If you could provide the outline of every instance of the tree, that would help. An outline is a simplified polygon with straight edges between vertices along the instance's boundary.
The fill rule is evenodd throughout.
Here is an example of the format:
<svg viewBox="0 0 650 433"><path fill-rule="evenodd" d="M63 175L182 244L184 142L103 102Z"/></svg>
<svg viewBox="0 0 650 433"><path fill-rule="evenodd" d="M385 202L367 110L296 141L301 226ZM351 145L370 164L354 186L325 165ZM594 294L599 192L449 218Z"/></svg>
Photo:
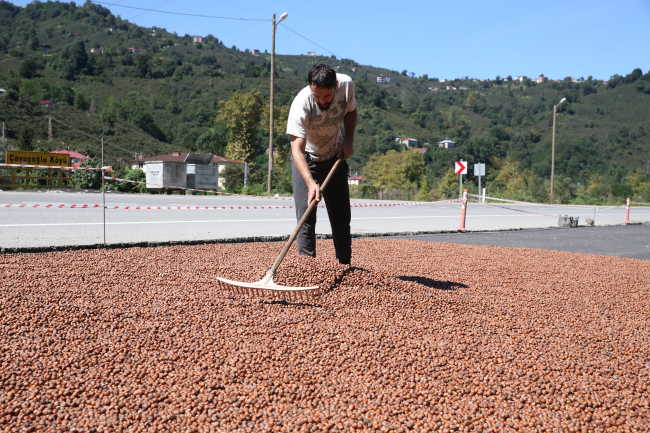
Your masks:
<svg viewBox="0 0 650 433"><path fill-rule="evenodd" d="M228 158L249 163L254 161L254 144L263 108L263 102L262 97L259 91L254 90L245 94L234 93L228 102L220 101L219 104L220 115L214 120L218 122L224 122L230 130L230 135L225 156Z"/></svg>
<svg viewBox="0 0 650 433"><path fill-rule="evenodd" d="M472 111L475 109L476 105L478 99L477 94L475 91L471 91L469 94L465 104L465 108L468 110Z"/></svg>
<svg viewBox="0 0 650 433"><path fill-rule="evenodd" d="M412 113L410 117L410 121L416 125L421 127L424 128L426 127L426 115L420 111L416 111Z"/></svg>
<svg viewBox="0 0 650 433"><path fill-rule="evenodd" d="M75 94L74 107L78 109L78 110L85 111L88 109L88 104L86 100L83 95L79 92L78 91L76 95Z"/></svg>
<svg viewBox="0 0 650 433"><path fill-rule="evenodd" d="M225 154L227 146L227 132L222 123L213 128L208 130L197 139L196 143L196 147L199 152L212 153L221 156Z"/></svg>
<svg viewBox="0 0 650 433"><path fill-rule="evenodd" d="M31 58L27 58L29 59L24 60L20 67L19 72L20 76L27 79L31 79L36 73L37 69L37 66L35 62Z"/></svg>
<svg viewBox="0 0 650 433"><path fill-rule="evenodd" d="M150 68L149 63L145 55L139 55L132 75L136 78L150 78Z"/></svg>
<svg viewBox="0 0 650 433"><path fill-rule="evenodd" d="M283 167L289 155L290 144L288 136L286 134L288 118L290 107L285 105L283 106L275 106L274 113L274 133L277 137L274 137L274 147L277 152L274 166ZM264 105L263 110L263 120L264 130L266 133L270 133L270 105Z"/></svg>
<svg viewBox="0 0 650 433"><path fill-rule="evenodd" d="M34 149L33 142L33 132L25 125L22 129L19 136L19 146L21 150L27 151L31 151Z"/></svg>
<svg viewBox="0 0 650 433"><path fill-rule="evenodd" d="M365 176L375 187L382 188L390 187L395 188L407 188L416 187L425 172L424 156L417 152L410 150L403 152L399 152L391 150L384 155L376 155L372 157L363 170Z"/></svg>

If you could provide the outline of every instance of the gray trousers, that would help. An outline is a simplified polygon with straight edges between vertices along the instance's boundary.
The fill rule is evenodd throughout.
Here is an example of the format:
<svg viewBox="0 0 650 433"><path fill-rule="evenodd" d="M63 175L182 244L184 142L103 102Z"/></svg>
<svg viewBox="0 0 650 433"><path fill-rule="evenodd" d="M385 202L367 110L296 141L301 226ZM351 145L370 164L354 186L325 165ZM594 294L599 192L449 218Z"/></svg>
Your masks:
<svg viewBox="0 0 650 433"><path fill-rule="evenodd" d="M348 177L348 166L346 161L342 161L322 194L330 222L337 259L343 263L349 263L351 258L351 236L350 226L351 216L350 201L347 177ZM297 236L298 251L300 255L316 256L316 250L315 227L317 219L317 207L310 214ZM308 188L292 159L292 182L296 211L296 215L298 222L308 207ZM307 161L312 175L317 184L322 184L336 161L336 157L323 162L314 162L307 154Z"/></svg>

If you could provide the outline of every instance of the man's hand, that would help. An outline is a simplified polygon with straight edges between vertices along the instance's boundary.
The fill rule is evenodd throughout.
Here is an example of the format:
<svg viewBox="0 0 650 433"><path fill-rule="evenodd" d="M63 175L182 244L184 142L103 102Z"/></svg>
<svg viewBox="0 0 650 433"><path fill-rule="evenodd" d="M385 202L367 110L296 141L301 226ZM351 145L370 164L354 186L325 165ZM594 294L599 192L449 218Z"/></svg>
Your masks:
<svg viewBox="0 0 650 433"><path fill-rule="evenodd" d="M308 201L307 199L308 204L312 204L311 203L314 199L318 201L319 203L322 199L321 192L319 185L314 181L312 181L312 183L308 185Z"/></svg>
<svg viewBox="0 0 650 433"><path fill-rule="evenodd" d="M338 150L338 158L344 160L348 159L354 153L353 150L353 139L351 139L346 136L341 143Z"/></svg>

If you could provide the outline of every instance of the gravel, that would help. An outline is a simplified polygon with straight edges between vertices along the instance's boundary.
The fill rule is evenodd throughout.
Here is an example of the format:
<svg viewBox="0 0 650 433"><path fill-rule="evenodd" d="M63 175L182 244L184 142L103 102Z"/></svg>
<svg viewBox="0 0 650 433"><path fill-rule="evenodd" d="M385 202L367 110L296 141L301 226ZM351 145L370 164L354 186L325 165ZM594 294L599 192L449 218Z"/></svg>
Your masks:
<svg viewBox="0 0 650 433"><path fill-rule="evenodd" d="M282 247L276 243L160 247L0 255L0 425L7 430L92 431L477 431L645 431L650 423L649 397L650 371L650 261L550 251L397 240L366 239L354 241L352 267L335 262L332 241L319 241L317 259L297 257L293 248L274 280L283 285L320 285L327 291L318 297L290 302L228 294L214 284L216 275L247 282L261 279Z"/></svg>

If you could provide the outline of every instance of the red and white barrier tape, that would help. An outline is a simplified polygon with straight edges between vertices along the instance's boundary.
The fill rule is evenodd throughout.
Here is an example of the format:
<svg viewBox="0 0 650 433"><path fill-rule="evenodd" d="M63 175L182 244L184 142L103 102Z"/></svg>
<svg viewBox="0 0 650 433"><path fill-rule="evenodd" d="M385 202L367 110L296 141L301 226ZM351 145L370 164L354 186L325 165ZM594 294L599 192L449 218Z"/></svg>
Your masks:
<svg viewBox="0 0 650 433"><path fill-rule="evenodd" d="M145 206L141 205L123 206L115 206L107 205L105 209L115 209L152 210L246 210L269 209L293 209L295 206L274 206L270 205L262 206ZM102 208L101 204L82 204L71 204L73 205L61 204L57 205L51 204L6 204L0 206L4 207L31 208L75 208L79 209L96 208ZM446 200L434 202L417 202L395 203L381 203L377 204L367 203L352 203L349 207L354 208L377 207L402 206L456 202L460 199L453 200ZM327 206L317 206L324 209Z"/></svg>
<svg viewBox="0 0 650 433"><path fill-rule="evenodd" d="M138 184L146 185L150 185L163 188L168 188L184 190L188 191L205 192L212 192L219 195L239 196L260 198L264 198L280 200L288 200L293 201L293 198L287 197L261 196L239 194L220 192L212 190L208 190L196 189L159 184L136 181L117 178L114 177L104 176L104 179L109 180Z"/></svg>
<svg viewBox="0 0 650 433"><path fill-rule="evenodd" d="M598 206L580 205L562 205L548 204L529 202L520 201L504 199L491 197L484 197L487 201L487 199L506 202L538 206L549 207L558 207L577 208L581 208L598 209ZM467 195L479 198L483 198L483 196L471 194ZM490 203L485 203L488 204Z"/></svg>
<svg viewBox="0 0 650 433"><path fill-rule="evenodd" d="M0 167L14 167L25 168L48 169L57 169L73 171L78 170L93 170L114 171L111 166L103 167L99 168L85 167L73 167L53 166L35 165L13 164L0 164Z"/></svg>
<svg viewBox="0 0 650 433"><path fill-rule="evenodd" d="M294 206L144 206L140 205L126 206L117 206L105 205L106 209L125 209L148 210L224 210L247 209L292 209ZM43 207L44 208L74 208L78 209L97 208L102 208L102 204L82 204L84 205L76 204L61 204L57 205L51 204L6 204L4 205L0 205L0 207L35 208ZM323 208L326 206L318 206Z"/></svg>
<svg viewBox="0 0 650 433"><path fill-rule="evenodd" d="M159 187L177 189L189 191L204 192L212 192L220 195L239 196L257 198L263 198L281 200L288 200L293 201L294 199L290 197L257 196L253 195L238 194L204 190L181 187L176 187L167 185L150 183L117 178L108 176L104 176L104 179L130 183L155 186ZM395 204L394 203L386 204L363 204L353 205L350 207L375 207L388 206L411 205L420 205L438 203L457 202L461 199L452 199L450 200L446 200L430 202L399 203Z"/></svg>
<svg viewBox="0 0 650 433"><path fill-rule="evenodd" d="M496 207L509 210L526 213L544 216L551 217L558 217L562 215L554 215L544 214L528 211L527 211L520 209L515 209L490 203L484 203L490 206Z"/></svg>

